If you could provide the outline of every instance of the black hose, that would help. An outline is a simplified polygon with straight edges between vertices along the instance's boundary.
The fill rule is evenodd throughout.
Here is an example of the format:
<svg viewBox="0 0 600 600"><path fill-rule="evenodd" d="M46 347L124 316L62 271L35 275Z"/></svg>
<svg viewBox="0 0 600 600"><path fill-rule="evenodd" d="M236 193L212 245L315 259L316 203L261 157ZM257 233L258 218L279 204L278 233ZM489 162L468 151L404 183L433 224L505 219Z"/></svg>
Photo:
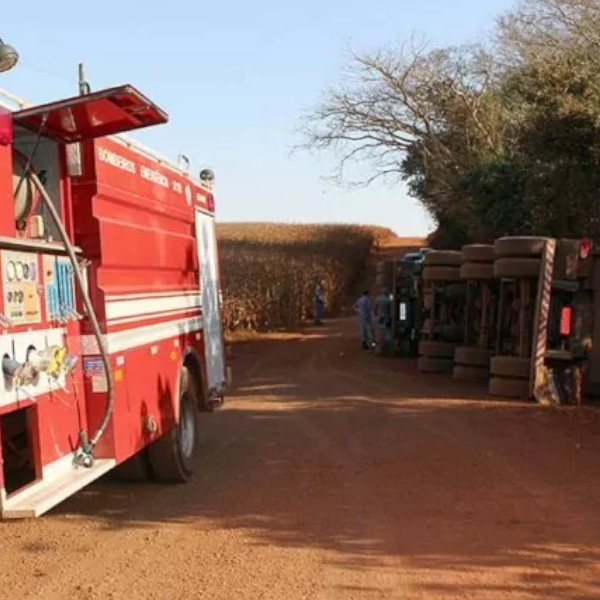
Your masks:
<svg viewBox="0 0 600 600"><path fill-rule="evenodd" d="M82 279L74 249L69 239L60 217L50 197L36 174L32 171L30 176L50 214L57 228L64 245L73 268L74 276L80 291L83 302L99 347L105 369L107 381L107 399L105 411L102 421L90 441L86 443L84 437L81 441L83 447L81 449L86 455L90 456L94 448L106 430L113 412L114 400L114 385L107 348L105 346L98 321L90 299Z"/></svg>

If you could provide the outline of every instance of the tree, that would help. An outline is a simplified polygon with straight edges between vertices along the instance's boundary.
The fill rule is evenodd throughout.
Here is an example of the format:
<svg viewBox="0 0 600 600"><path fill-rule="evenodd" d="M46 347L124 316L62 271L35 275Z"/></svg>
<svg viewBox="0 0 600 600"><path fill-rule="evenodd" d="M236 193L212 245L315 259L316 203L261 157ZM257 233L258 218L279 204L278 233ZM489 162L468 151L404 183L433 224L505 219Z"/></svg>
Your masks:
<svg viewBox="0 0 600 600"><path fill-rule="evenodd" d="M331 91L307 122L306 130L309 146L320 150L332 148L342 152L338 179L343 181L345 166L351 160L370 161L374 173L358 184L367 184L381 177L390 176L407 181L412 194L422 202L435 218L448 222L454 219L469 221L474 215L460 195L459 182L463 174L473 168L482 157L497 155L503 139L494 98L489 92L494 76L492 59L481 47L475 46L429 50L415 46L405 48L402 52L384 51L371 55L354 57L353 85Z"/></svg>
<svg viewBox="0 0 600 600"><path fill-rule="evenodd" d="M600 7L599 0L528 0L516 11L500 20L499 38L504 49L501 56L512 56L513 60L506 65L502 92L506 106L514 114L520 114L519 126L513 140L514 158L522 172L527 174L522 190L522 199L529 208L529 220L532 232L547 235L565 236L600 235L599 213L600 183L599 177L600 137Z"/></svg>
<svg viewBox="0 0 600 600"><path fill-rule="evenodd" d="M351 85L332 90L310 118L306 130L308 147L339 150L341 157L338 179L343 180L347 162L354 160L371 163L373 171L361 184L386 176L406 180L410 194L417 198L439 223L433 242L444 246L459 245L468 240L489 241L501 235L518 234L569 235L600 234L600 163L600 0L526 0L499 19L492 52L478 46L432 49L410 46L398 52L388 50L365 56L354 56Z"/></svg>

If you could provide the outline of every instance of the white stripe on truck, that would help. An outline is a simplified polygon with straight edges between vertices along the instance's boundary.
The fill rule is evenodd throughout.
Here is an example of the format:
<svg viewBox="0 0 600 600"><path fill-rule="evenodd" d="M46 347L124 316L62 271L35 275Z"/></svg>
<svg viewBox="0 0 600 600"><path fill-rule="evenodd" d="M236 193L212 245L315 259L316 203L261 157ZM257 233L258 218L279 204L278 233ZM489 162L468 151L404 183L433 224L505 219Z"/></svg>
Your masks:
<svg viewBox="0 0 600 600"><path fill-rule="evenodd" d="M173 320L146 326L132 328L122 331L110 333L103 336L109 352L111 354L147 345L167 339L202 330L202 317L198 316L185 319ZM96 355L100 353L95 335L85 335L81 337L82 355Z"/></svg>

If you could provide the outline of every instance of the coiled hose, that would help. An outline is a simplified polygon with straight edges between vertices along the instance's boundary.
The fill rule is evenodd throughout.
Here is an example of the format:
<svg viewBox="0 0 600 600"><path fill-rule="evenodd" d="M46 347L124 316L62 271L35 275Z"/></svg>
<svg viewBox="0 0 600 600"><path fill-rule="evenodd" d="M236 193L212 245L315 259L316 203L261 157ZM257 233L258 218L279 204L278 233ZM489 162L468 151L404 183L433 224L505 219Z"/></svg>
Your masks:
<svg viewBox="0 0 600 600"><path fill-rule="evenodd" d="M73 246L70 241L60 217L50 197L35 172L30 171L29 176L37 189L57 228L73 268L74 277L76 281L100 351L107 379L107 400L104 414L101 422L91 439L87 441L84 431L80 432L80 446L79 450L80 462L85 466L93 466L93 450L103 435L108 425L113 412L114 400L114 385L108 353L103 340L98 320L83 281Z"/></svg>

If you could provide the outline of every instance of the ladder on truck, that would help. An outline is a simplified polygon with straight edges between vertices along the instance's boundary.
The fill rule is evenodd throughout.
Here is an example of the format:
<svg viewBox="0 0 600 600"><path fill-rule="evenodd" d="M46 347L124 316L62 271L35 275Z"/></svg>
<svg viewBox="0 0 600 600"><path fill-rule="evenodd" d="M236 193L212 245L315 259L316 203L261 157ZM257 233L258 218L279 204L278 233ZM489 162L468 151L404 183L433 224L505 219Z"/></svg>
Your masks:
<svg viewBox="0 0 600 600"><path fill-rule="evenodd" d="M536 304L534 314L534 320L530 374L530 394L538 403L548 405L556 405L561 403L560 396L550 372L546 364L546 353L548 342L548 330L557 239L548 238L545 243L541 258Z"/></svg>
<svg viewBox="0 0 600 600"><path fill-rule="evenodd" d="M585 277L585 265L582 272L580 260L586 260L581 254L581 242L577 240L547 238L542 253L534 316L529 388L530 395L540 404L551 405L560 405L566 402L571 402L577 404L581 403L583 365L587 360L583 360L579 349L551 349L552 342L549 338L549 332L552 325L549 321L555 299L553 295L555 291L576 292L580 285L578 281L581 276ZM566 317L562 317L564 306L560 311L560 329L563 329L563 318L567 318L566 330L560 334L571 336L572 319L576 319L579 325L577 330L581 331L581 316L584 305L577 303L575 309L580 317L572 317L572 305L566 312ZM557 263L557 254L561 257Z"/></svg>

